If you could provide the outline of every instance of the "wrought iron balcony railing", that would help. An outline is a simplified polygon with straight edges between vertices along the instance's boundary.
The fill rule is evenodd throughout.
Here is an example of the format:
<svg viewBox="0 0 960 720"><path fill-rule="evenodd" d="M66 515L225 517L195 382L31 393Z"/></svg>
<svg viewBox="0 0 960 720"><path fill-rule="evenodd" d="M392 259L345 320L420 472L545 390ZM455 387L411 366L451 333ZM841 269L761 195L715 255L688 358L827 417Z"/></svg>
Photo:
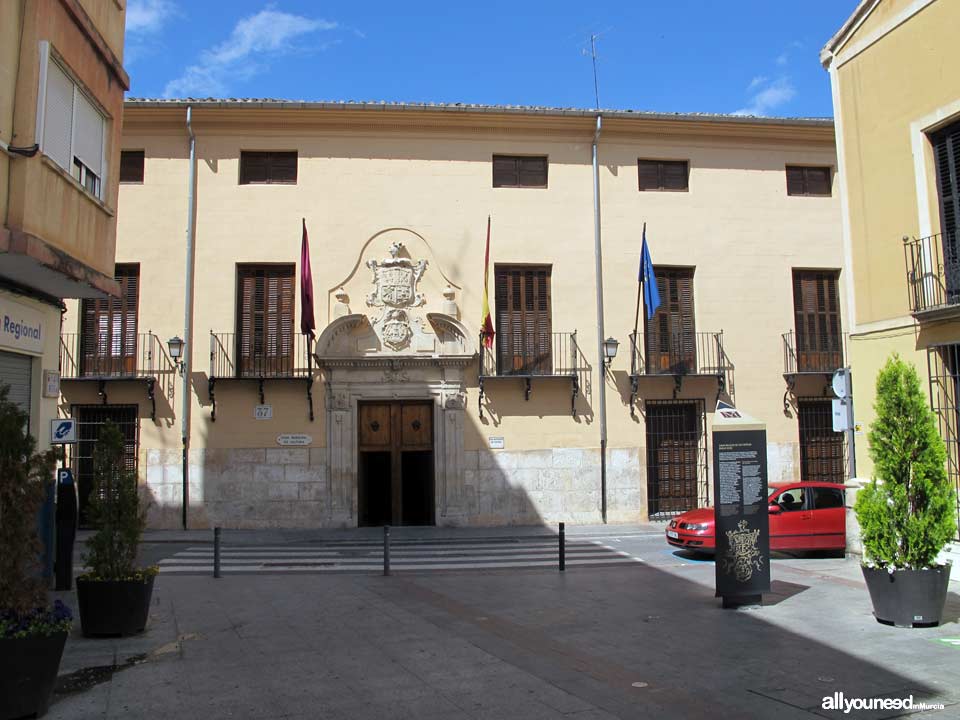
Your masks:
<svg viewBox="0 0 960 720"><path fill-rule="evenodd" d="M479 340L479 411L483 419L484 384L486 380L501 378L518 378L524 381L525 400L530 399L533 378L567 378L571 383L571 413L576 416L576 400L581 387L588 387L589 366L579 348L577 341L577 332L532 333L527 335L497 335L494 348L485 348L483 334Z"/></svg>
<svg viewBox="0 0 960 720"><path fill-rule="evenodd" d="M847 333L833 334L809 334L790 331L782 335L784 356L784 374L788 376L807 373L820 374L827 374L845 366L845 359L847 355Z"/></svg>
<svg viewBox="0 0 960 720"><path fill-rule="evenodd" d="M723 343L723 331L715 332L676 333L665 343L656 348L647 347L645 357L641 348L639 335L632 333L630 337L632 351L631 362L631 376L652 375L699 375L722 376L733 370L733 364L725 353Z"/></svg>
<svg viewBox="0 0 960 720"><path fill-rule="evenodd" d="M167 353L164 345L155 334L148 332L129 336L112 338L89 333L62 333L60 340L60 380L72 381L77 380L97 382L99 395L103 403L107 403L107 381L138 380L146 383L147 396L151 403L151 418L156 420L156 406L155 391L157 382L162 380L168 393L172 393L177 367Z"/></svg>
<svg viewBox="0 0 960 720"><path fill-rule="evenodd" d="M210 369L208 379L208 393L212 408L211 420L216 421L216 384L218 380L247 379L258 381L260 404L265 405L264 380L287 379L305 380L310 422L314 420L312 386L314 377L309 338L301 334L278 335L265 341L249 339L235 333L216 333L210 332Z"/></svg>
<svg viewBox="0 0 960 720"><path fill-rule="evenodd" d="M960 304L960 233L952 232L933 235L922 238L914 238L904 237L904 248L909 302L911 313L917 314L945 309Z"/></svg>
<svg viewBox="0 0 960 720"><path fill-rule="evenodd" d="M157 336L149 332L125 338L105 339L86 337L81 333L61 333L60 373L61 379L132 379L156 377L160 374L175 371L175 366Z"/></svg>

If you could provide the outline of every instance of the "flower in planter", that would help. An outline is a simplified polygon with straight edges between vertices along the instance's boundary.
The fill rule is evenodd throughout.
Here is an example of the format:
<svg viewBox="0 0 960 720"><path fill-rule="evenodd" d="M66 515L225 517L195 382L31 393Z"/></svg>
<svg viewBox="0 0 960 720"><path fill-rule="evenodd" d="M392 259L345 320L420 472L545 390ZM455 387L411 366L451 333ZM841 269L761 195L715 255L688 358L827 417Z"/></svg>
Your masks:
<svg viewBox="0 0 960 720"><path fill-rule="evenodd" d="M946 472L946 451L933 414L924 395L916 369L894 354L880 371L876 385L876 418L868 435L870 456L874 463L875 478L859 492L855 506L863 541L865 565L889 570L934 568L939 553L956 532L956 495Z"/></svg>
<svg viewBox="0 0 960 720"><path fill-rule="evenodd" d="M73 622L73 615L70 609L59 600L55 600L52 608L36 608L29 612L21 614L8 610L0 612L0 639L8 638L19 639L37 636L44 637L71 631Z"/></svg>

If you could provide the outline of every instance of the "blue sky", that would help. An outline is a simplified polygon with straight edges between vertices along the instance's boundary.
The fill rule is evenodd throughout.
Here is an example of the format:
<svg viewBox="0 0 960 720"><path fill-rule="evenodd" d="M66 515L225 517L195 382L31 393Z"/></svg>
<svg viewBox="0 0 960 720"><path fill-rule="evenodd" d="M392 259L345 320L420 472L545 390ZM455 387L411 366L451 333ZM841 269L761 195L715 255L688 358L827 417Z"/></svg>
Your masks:
<svg viewBox="0 0 960 720"><path fill-rule="evenodd" d="M128 0L125 65L131 77L130 97L267 97L312 100L404 101L594 107L593 72L588 54L590 33L599 33L598 62L601 107L669 112L707 112L816 117L832 115L829 80L818 59L819 50L857 5L855 0L804 0L800 2L685 0L506 2L359 2L307 0Z"/></svg>

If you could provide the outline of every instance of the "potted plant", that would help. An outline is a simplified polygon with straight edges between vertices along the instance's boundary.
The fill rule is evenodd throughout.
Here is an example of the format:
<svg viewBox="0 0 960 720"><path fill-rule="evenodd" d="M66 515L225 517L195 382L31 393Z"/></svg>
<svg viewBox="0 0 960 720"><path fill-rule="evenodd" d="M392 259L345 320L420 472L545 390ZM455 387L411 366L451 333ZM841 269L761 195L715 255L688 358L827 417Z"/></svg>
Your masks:
<svg viewBox="0 0 960 720"><path fill-rule="evenodd" d="M158 571L156 566L141 568L136 565L139 544L145 524L145 512L139 500L136 474L127 468L124 459L124 438L118 427L109 421L103 426L93 454L93 482L88 502L88 515L95 530L86 543L87 550L84 559L89 571L77 577L77 593L82 632L86 636L108 635L112 636L136 634L143 631L146 625L154 579Z"/></svg>
<svg viewBox="0 0 960 720"><path fill-rule="evenodd" d="M37 453L35 439L28 433L28 416L8 399L9 387L0 386L0 720L45 713L56 678L67 635L72 626L72 617L68 608L58 601L49 607L46 588L39 571L40 546L37 520L46 492L46 484L51 481L55 460L53 452Z"/></svg>
<svg viewBox="0 0 960 720"><path fill-rule="evenodd" d="M860 490L854 507L861 529L864 555L863 572L870 594L876 619L882 623L905 627L938 625L940 621L948 587L950 564L937 564L937 556L956 531L956 496L945 470L946 452L933 414L924 396L916 369L894 354L877 375L875 417L869 433L870 456L874 464L874 478Z"/></svg>

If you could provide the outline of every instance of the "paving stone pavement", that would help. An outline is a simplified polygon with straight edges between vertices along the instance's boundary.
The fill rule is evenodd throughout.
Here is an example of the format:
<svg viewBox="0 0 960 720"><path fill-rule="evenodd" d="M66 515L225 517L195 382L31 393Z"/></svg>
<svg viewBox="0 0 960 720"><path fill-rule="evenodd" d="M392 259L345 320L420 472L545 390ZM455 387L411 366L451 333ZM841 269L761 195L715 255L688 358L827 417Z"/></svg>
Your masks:
<svg viewBox="0 0 960 720"><path fill-rule="evenodd" d="M147 632L135 638L97 640L81 638L78 628L69 640L61 667L61 680L82 669L117 665L89 689L57 693L48 718L303 718L715 718L899 717L902 711L823 711L821 699L840 690L848 697L913 697L946 705L929 717L960 718L960 649L940 640L960 637L960 584L952 581L944 625L937 628L902 630L875 623L856 561L813 557L776 559L772 565L773 588L760 609L721 610L713 592L713 565L671 550L648 528L608 529L604 542L644 561L616 565L575 567L562 574L548 567L399 572L394 575L344 573L236 574L217 579L201 575L163 574L157 578ZM166 546L158 535L144 555L171 558L197 541ZM277 535L260 534L262 545L278 543ZM449 530L445 537L481 537ZM349 539L363 536L348 531L334 537ZM61 597L76 606L72 592ZM285 538L294 545L306 538Z"/></svg>

